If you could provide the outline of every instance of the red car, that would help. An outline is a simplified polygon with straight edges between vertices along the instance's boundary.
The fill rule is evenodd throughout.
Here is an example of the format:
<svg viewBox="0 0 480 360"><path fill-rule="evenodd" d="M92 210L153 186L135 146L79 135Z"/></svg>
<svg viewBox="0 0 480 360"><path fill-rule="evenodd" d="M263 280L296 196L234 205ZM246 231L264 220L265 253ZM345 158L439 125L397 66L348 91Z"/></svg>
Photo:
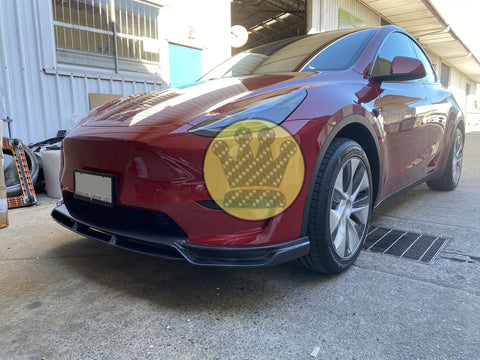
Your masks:
<svg viewBox="0 0 480 360"><path fill-rule="evenodd" d="M348 268L357 258L366 237L372 208L400 192L425 181L434 190L453 190L458 184L462 166L464 135L464 121L452 94L441 86L425 52L415 39L397 26L340 30L278 41L236 55L190 86L122 98L91 112L63 141L61 179L63 201L52 213L53 219L77 233L133 251L174 259L185 259L194 264L214 266L265 266L296 259L307 268L321 272L338 273Z"/></svg>

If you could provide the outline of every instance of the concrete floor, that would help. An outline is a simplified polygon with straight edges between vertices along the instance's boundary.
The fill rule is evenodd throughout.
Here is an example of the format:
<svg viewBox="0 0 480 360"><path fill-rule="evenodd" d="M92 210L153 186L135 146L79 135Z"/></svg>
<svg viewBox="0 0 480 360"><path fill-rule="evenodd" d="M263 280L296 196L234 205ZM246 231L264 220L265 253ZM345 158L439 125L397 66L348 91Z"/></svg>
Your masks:
<svg viewBox="0 0 480 360"><path fill-rule="evenodd" d="M76 235L54 223L48 216L56 201L42 196L38 206L10 211L10 227L0 231L0 359L295 359L313 359L312 350L318 359L478 359L480 355L480 166L480 131L467 134L463 177L456 191L449 193L432 192L424 184L375 210L372 222L377 225L448 237L450 242L433 265L425 265L409 260L364 251L350 270L339 276L324 276L306 272L291 263L262 269L223 269L201 268L180 262L173 262L130 253Z"/></svg>

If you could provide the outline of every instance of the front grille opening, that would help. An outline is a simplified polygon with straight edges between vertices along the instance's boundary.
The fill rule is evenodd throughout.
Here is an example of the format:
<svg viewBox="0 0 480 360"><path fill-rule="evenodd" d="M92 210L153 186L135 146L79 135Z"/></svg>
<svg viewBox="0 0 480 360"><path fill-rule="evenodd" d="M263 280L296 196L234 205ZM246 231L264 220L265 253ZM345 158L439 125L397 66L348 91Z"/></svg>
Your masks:
<svg viewBox="0 0 480 360"><path fill-rule="evenodd" d="M96 224L109 228L122 229L129 233L146 233L162 235L170 235L176 237L187 238L186 234L174 220L167 215L162 213L116 206L110 207L99 205L76 199L72 202L65 205L74 217L97 228Z"/></svg>
<svg viewBox="0 0 480 360"><path fill-rule="evenodd" d="M364 250L397 256L413 260L427 264L432 264L438 256L441 251L447 244L448 238L408 232L380 227L371 226L364 245Z"/></svg>

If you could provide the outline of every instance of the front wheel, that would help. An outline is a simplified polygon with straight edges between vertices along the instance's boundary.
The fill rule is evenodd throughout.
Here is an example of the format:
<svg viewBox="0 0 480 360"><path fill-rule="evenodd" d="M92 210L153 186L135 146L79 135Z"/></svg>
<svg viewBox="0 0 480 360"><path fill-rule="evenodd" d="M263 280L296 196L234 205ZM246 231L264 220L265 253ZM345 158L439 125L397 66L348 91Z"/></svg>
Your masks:
<svg viewBox="0 0 480 360"><path fill-rule="evenodd" d="M300 264L311 270L333 274L342 272L352 265L360 253L366 237L372 208L372 183L370 166L364 151L357 142L347 139L335 139L327 150L316 179L310 205L307 233L311 244L310 253L299 260Z"/></svg>

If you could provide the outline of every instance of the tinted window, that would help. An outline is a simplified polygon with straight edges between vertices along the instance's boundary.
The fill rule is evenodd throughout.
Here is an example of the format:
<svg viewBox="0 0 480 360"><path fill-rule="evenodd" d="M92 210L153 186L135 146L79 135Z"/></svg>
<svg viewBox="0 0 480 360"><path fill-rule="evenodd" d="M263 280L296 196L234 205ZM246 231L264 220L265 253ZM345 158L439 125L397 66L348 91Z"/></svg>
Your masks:
<svg viewBox="0 0 480 360"><path fill-rule="evenodd" d="M417 44L412 42L414 47L417 58L421 60L423 64L426 71L427 76L426 74L425 80L428 82L436 82L436 76L430 61L424 52Z"/></svg>
<svg viewBox="0 0 480 360"><path fill-rule="evenodd" d="M394 57L399 56L414 58L417 57L415 53L412 45L412 41L405 35L401 33L395 32L388 36L382 45L379 52L374 64L371 75L377 76L378 75L390 75L391 68L391 64Z"/></svg>
<svg viewBox="0 0 480 360"><path fill-rule="evenodd" d="M324 49L312 60L304 67L302 71L318 71L339 70L347 68L352 65L373 35L376 30L374 29L370 29L357 32L344 37L338 40Z"/></svg>

